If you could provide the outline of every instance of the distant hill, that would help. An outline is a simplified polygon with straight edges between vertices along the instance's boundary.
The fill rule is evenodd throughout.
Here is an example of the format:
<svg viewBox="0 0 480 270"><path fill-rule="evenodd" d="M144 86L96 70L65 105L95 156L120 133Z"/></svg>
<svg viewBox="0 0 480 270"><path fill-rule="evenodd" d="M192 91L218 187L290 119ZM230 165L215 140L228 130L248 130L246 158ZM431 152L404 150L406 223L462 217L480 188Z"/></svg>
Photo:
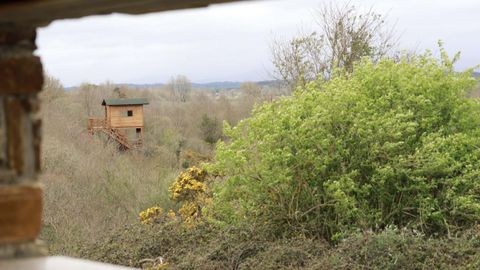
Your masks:
<svg viewBox="0 0 480 270"><path fill-rule="evenodd" d="M241 85L244 82L232 81L221 81L223 82L218 82L198 83L192 82L192 87L198 89L222 90L227 89L239 89ZM156 84L121 84L129 87L141 89L144 88L155 88L160 87L166 85L164 84L158 83ZM276 85L277 81L258 81L253 83L255 83L261 86L272 86Z"/></svg>
<svg viewBox="0 0 480 270"><path fill-rule="evenodd" d="M221 82L201 83L192 83L192 87L195 88L210 89L214 90L227 89L239 89L241 85L244 82L242 82L223 81L225 82ZM272 80L268 81L261 81L253 82L261 86L274 86L278 84L278 81L275 81Z"/></svg>
<svg viewBox="0 0 480 270"><path fill-rule="evenodd" d="M192 88L197 89L222 90L235 89L239 89L243 82L227 81L222 82L192 83ZM115 86L137 89L159 88L165 85L164 83L143 84L125 83L119 83ZM278 86L278 81L273 80L265 81L261 81L253 82L261 86ZM65 90L68 91L74 89L78 87L66 87Z"/></svg>
<svg viewBox="0 0 480 270"><path fill-rule="evenodd" d="M209 89L217 90L215 89L236 89L240 87L241 83L241 82L224 81L223 82L219 82L199 83L192 83L192 87L194 88Z"/></svg>

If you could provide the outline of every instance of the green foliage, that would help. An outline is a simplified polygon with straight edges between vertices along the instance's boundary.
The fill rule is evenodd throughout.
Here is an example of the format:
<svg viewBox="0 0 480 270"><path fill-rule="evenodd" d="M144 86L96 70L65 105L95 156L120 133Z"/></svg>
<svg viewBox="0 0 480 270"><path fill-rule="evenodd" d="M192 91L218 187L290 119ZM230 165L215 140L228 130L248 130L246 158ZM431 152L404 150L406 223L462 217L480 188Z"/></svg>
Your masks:
<svg viewBox="0 0 480 270"><path fill-rule="evenodd" d="M466 98L466 93L475 85L470 72L458 73L452 69L457 56L451 61L441 47L442 57L439 61L429 54L406 57L398 61L384 59L375 64L367 58L358 63L350 75L339 70L328 82L317 81L297 91L294 95L257 108L250 119L243 120L235 128L225 127L225 133L231 141L218 143L215 163L210 170L224 176L224 181L217 185L214 207L221 219L234 223L251 222L268 226L273 234L296 233L321 236L331 240L339 239L351 231L383 228L389 225L413 228L428 234L450 233L459 228L480 222L480 139L480 107L478 101Z"/></svg>
<svg viewBox="0 0 480 270"><path fill-rule="evenodd" d="M211 118L206 114L204 114L200 123L199 127L202 135L201 136L203 140L207 143L211 145L215 144L217 141L221 139L222 135L221 125L219 121L215 118Z"/></svg>

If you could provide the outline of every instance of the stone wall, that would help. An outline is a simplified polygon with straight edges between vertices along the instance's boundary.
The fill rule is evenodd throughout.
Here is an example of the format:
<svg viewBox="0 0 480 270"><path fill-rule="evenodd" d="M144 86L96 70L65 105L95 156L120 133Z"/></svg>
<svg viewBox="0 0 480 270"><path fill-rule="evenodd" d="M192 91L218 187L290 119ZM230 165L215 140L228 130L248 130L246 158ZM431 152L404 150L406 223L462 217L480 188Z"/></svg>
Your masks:
<svg viewBox="0 0 480 270"><path fill-rule="evenodd" d="M42 210L42 190L38 182L38 175L40 167L41 121L38 117L39 103L37 96L42 87L43 81L43 75L42 66L39 58L34 56L36 31L35 27L10 23L0 23L0 258L17 257L39 255L43 253L43 247L35 240L40 231Z"/></svg>

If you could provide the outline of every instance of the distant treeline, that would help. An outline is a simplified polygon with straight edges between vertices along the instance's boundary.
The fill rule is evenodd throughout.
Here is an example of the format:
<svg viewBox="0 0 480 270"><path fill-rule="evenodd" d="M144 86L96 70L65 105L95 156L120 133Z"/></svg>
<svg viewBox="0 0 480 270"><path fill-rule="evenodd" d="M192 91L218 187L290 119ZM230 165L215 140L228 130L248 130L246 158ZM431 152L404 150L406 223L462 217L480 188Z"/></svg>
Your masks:
<svg viewBox="0 0 480 270"><path fill-rule="evenodd" d="M234 81L222 81L218 82L198 83L191 82L192 88L200 89L215 90L239 89L244 82ZM128 83L119 83L115 86L123 87L127 87L133 89L152 89L164 87L167 84L163 83L142 84ZM259 81L253 82L257 85L263 87L277 87L283 83L278 80L265 80L263 81ZM72 87L65 87L65 90L68 91L78 88L76 85Z"/></svg>

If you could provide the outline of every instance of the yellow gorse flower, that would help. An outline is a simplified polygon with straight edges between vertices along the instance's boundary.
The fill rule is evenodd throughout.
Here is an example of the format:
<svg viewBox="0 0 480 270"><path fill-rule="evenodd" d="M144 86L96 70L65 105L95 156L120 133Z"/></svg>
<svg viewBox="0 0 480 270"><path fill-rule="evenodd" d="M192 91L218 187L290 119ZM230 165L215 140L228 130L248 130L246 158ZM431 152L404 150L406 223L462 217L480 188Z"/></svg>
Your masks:
<svg viewBox="0 0 480 270"><path fill-rule="evenodd" d="M163 209L160 207L156 206L147 209L139 213L139 218L141 223L144 224L152 224L156 219L160 219L161 218L163 213Z"/></svg>
<svg viewBox="0 0 480 270"><path fill-rule="evenodd" d="M166 215L169 220L175 221L177 220L177 216L175 212L174 211L170 209Z"/></svg>
<svg viewBox="0 0 480 270"><path fill-rule="evenodd" d="M206 171L194 166L180 173L179 175L172 184L169 189L172 200L182 203L177 214L171 209L164 215L163 209L159 207L152 207L145 210L139 214L139 218L142 224L151 224L155 222L176 221L178 216L187 226L191 227L201 220L202 214L202 209L211 202L212 198L208 191L207 179L207 175Z"/></svg>
<svg viewBox="0 0 480 270"><path fill-rule="evenodd" d="M207 190L207 186L205 182L206 178L206 172L199 168L194 166L181 173L176 179L172 185L169 190L171 194L172 199L177 201L190 200L194 200L196 196L200 193L205 193Z"/></svg>

